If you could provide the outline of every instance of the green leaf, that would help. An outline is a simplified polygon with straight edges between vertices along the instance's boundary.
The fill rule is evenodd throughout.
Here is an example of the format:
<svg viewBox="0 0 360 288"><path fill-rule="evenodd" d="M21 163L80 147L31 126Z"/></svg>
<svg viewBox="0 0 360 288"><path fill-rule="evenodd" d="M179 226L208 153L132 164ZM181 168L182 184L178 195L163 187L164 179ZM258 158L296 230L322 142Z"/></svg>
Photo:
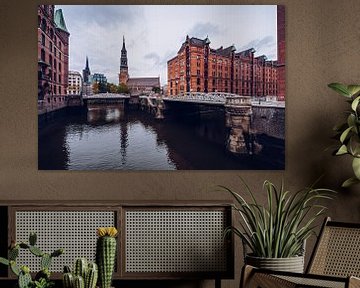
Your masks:
<svg viewBox="0 0 360 288"><path fill-rule="evenodd" d="M332 84L328 84L328 87L332 89L339 94L346 97L350 98L351 96L347 86L343 84L339 83L330 83Z"/></svg>
<svg viewBox="0 0 360 288"><path fill-rule="evenodd" d="M352 165L353 170L356 177L356 178L360 180L360 158L355 157L353 160Z"/></svg>
<svg viewBox="0 0 360 288"><path fill-rule="evenodd" d="M352 102L351 107L353 111L356 111L358 104L359 106L360 96L356 97Z"/></svg>
<svg viewBox="0 0 360 288"><path fill-rule="evenodd" d="M347 146L348 147L348 151L355 157L360 157L360 139L358 135L354 134L355 135L352 135Z"/></svg>
<svg viewBox="0 0 360 288"><path fill-rule="evenodd" d="M9 260L5 258L1 257L0 258L0 263L5 265L9 265Z"/></svg>
<svg viewBox="0 0 360 288"><path fill-rule="evenodd" d="M353 96L359 93L360 91L360 85L348 85L347 87L348 93L349 91L350 96Z"/></svg>
<svg viewBox="0 0 360 288"><path fill-rule="evenodd" d="M360 180L355 177L352 177L343 182L342 186L343 188L347 188L353 185L360 183Z"/></svg>
<svg viewBox="0 0 360 288"><path fill-rule="evenodd" d="M355 126L356 122L356 116L352 113L350 114L349 115L347 119L347 123L349 127L354 126Z"/></svg>
<svg viewBox="0 0 360 288"><path fill-rule="evenodd" d="M344 142L346 139L348 135L352 128L353 127L349 127L341 134L340 139L341 143L345 143Z"/></svg>
<svg viewBox="0 0 360 288"><path fill-rule="evenodd" d="M343 155L348 153L347 147L346 145L342 145L338 150L336 153L336 155Z"/></svg>

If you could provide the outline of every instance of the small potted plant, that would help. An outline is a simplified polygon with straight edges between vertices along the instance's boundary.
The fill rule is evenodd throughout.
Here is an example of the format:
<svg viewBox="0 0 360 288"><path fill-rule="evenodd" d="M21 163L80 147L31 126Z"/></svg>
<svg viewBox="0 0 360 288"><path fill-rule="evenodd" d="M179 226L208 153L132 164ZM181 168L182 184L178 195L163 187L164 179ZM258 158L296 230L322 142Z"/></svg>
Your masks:
<svg viewBox="0 0 360 288"><path fill-rule="evenodd" d="M232 232L242 240L244 247L249 248L244 250L245 263L253 266L272 270L296 272L302 273L304 268L304 248L305 242L314 231L316 219L324 213L326 207L318 204L318 200L325 199L331 199L334 191L327 189L322 189L306 188L294 193L285 190L283 185L278 189L274 184L267 180L263 184L267 194L267 202L265 206L260 204L256 199L253 193L243 180L246 192L252 201L246 201L244 197L238 193L224 186L219 186L230 193L234 198L236 202L233 206L240 216L239 227L228 227L225 232L227 233ZM246 252L250 249L250 253Z"/></svg>
<svg viewBox="0 0 360 288"><path fill-rule="evenodd" d="M335 155L350 155L352 158L352 167L354 175L350 178L343 182L342 187L348 187L354 184L360 183L360 110L359 106L360 98L360 85L346 85L338 83L332 83L327 86L332 89L342 96L346 97L347 101L351 106L349 111L347 111L347 117L346 122L336 126L334 128L337 134L337 138L339 139L339 144L337 148L334 152Z"/></svg>

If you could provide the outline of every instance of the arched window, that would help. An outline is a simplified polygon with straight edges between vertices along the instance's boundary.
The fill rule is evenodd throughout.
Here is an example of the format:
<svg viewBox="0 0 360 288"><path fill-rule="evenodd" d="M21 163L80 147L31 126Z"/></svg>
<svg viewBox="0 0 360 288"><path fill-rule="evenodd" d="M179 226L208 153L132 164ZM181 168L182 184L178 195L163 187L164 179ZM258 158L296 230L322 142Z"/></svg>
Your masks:
<svg viewBox="0 0 360 288"><path fill-rule="evenodd" d="M39 14L38 16L38 27L40 28L42 20Z"/></svg>

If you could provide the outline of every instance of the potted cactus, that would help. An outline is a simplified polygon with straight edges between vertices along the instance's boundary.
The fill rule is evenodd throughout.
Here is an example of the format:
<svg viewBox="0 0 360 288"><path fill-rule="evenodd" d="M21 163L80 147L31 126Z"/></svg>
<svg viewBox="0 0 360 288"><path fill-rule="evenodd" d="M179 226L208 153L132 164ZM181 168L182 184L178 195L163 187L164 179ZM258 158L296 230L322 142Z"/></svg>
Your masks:
<svg viewBox="0 0 360 288"><path fill-rule="evenodd" d="M8 255L8 259L0 257L0 263L6 265L10 266L11 271L18 277L18 288L48 288L53 286L54 284L50 279L51 274L49 269L53 258L59 256L63 254L63 249L58 249L50 254L44 252L36 246L37 239L37 235L34 233L30 233L29 239L29 243L20 242L20 243L13 242L9 249ZM20 249L25 249L37 257L41 258L40 263L41 269L35 276L34 281L31 276L29 267L25 265L19 266L16 262Z"/></svg>
<svg viewBox="0 0 360 288"><path fill-rule="evenodd" d="M70 267L66 266L64 267L63 280L63 288L95 288L97 283L98 275L98 269L97 264L92 262L88 263L87 259L83 258L78 258L75 262L73 271L72 273Z"/></svg>
<svg viewBox="0 0 360 288"><path fill-rule="evenodd" d="M114 227L102 227L97 229L97 234L98 236L96 250L96 259L99 270L99 288L111 288L112 277L114 269L116 254L116 245L117 247L116 237L118 233L117 229Z"/></svg>

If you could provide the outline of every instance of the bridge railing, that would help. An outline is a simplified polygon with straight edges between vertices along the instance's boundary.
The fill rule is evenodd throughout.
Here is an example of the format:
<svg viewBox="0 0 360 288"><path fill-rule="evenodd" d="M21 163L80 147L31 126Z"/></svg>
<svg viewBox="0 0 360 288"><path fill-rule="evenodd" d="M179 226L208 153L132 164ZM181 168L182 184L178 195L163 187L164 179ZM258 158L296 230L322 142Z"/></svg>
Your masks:
<svg viewBox="0 0 360 288"><path fill-rule="evenodd" d="M120 98L129 98L130 96L129 94L125 94L109 93L97 93L99 94L87 95L83 95L83 99L103 99Z"/></svg>
<svg viewBox="0 0 360 288"><path fill-rule="evenodd" d="M197 92L185 92L187 93L183 93L166 97L163 99L172 100L184 101L205 102L220 103L224 103L226 102L226 98L240 96L235 94L222 92L213 92L209 93Z"/></svg>

